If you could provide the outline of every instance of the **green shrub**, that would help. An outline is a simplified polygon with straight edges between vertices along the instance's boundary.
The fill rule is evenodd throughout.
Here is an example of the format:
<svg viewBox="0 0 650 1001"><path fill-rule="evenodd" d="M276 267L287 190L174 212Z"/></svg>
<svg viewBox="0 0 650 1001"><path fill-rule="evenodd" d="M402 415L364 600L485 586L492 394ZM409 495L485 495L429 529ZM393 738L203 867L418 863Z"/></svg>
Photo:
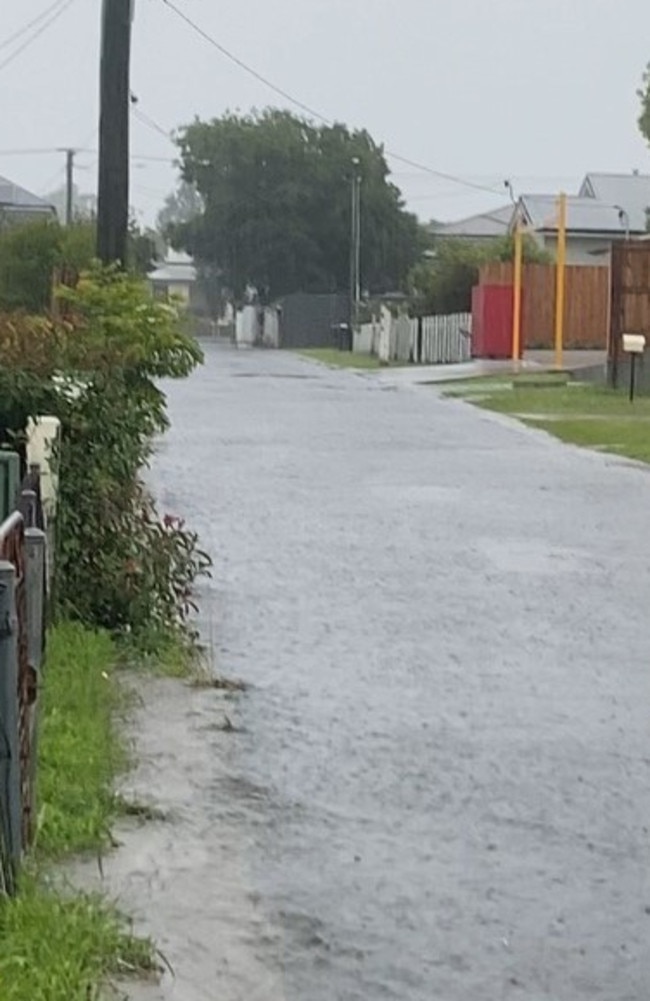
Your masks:
<svg viewBox="0 0 650 1001"><path fill-rule="evenodd" d="M58 293L62 318L49 319L19 315L0 316L0 425L20 434L30 415L46 413L60 417L63 431L60 455L60 488L56 564L56 592L60 610L88 624L126 632L183 630L192 607L193 582L208 570L209 559L197 549L197 539L181 522L160 517L140 478L158 434L167 428L165 396L156 383L162 377L186 377L202 358L197 343L185 333L176 309L153 300L144 284L132 275L98 267L82 276L75 288L61 288Z"/></svg>

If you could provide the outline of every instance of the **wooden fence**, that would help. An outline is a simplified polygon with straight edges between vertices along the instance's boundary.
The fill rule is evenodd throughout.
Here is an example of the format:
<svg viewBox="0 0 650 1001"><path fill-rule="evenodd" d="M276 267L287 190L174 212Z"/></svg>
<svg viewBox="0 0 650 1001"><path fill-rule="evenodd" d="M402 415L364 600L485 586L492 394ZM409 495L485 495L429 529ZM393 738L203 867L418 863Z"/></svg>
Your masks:
<svg viewBox="0 0 650 1001"><path fill-rule="evenodd" d="M609 346L609 362L612 381L616 385L620 377L627 378L629 360L622 354L622 334L640 334L646 337L646 351L642 360L639 382L645 389L650 389L650 296L650 241L636 241L617 244L613 247L612 262L611 335Z"/></svg>
<svg viewBox="0 0 650 1001"><path fill-rule="evenodd" d="M610 268L603 266L573 266L566 267L564 346L568 349L605 349L608 343L610 303ZM554 343L556 271L555 265L539 264L526 264L523 270L522 291L522 339L525 349L551 349ZM479 282L483 285L514 285L512 263L495 262L484 265L480 270Z"/></svg>

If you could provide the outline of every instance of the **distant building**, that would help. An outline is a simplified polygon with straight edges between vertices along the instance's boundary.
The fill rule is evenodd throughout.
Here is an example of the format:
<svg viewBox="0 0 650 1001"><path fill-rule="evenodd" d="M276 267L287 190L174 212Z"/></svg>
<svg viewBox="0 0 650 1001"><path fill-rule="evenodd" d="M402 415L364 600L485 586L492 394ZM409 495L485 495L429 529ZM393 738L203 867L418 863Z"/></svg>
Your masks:
<svg viewBox="0 0 650 1001"><path fill-rule="evenodd" d="M602 202L593 197L569 196L567 202L566 258L569 265L609 265L613 242L624 240L628 232L626 216L617 205ZM539 246L554 256L557 250L558 236L558 196L544 194L522 195L519 200L513 223L518 219L535 239ZM631 230L629 235L637 235L636 231Z"/></svg>
<svg viewBox="0 0 650 1001"><path fill-rule="evenodd" d="M56 219L56 210L49 202L30 192L0 175L0 225L8 223L24 222L41 219Z"/></svg>
<svg viewBox="0 0 650 1001"><path fill-rule="evenodd" d="M623 213L623 226L629 226L631 236L645 234L648 230L648 213L650 209L650 175L634 172L626 174L592 172L586 175L579 192L580 196L593 199L614 206Z"/></svg>
<svg viewBox="0 0 650 1001"><path fill-rule="evenodd" d="M484 213L470 216L455 222L431 225L430 234L438 240L443 239L462 240L475 243L488 242L508 235L514 212L514 207L512 203Z"/></svg>
<svg viewBox="0 0 650 1001"><path fill-rule="evenodd" d="M192 259L185 254L170 252L164 262L149 274L148 278L155 295L160 298L167 298L174 297L181 300L188 309L197 315L208 315L208 305L205 294L201 285L196 267Z"/></svg>

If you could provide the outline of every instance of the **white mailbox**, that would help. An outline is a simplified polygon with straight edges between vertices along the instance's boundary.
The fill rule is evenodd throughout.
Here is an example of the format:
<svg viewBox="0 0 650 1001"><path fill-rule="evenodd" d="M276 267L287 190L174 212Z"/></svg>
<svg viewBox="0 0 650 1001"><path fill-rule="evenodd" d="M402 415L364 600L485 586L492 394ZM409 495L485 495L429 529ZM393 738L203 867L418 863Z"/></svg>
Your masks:
<svg viewBox="0 0 650 1001"><path fill-rule="evenodd" d="M623 333L623 348L624 352L632 354L643 354L646 344L646 339L644 335L630 334Z"/></svg>

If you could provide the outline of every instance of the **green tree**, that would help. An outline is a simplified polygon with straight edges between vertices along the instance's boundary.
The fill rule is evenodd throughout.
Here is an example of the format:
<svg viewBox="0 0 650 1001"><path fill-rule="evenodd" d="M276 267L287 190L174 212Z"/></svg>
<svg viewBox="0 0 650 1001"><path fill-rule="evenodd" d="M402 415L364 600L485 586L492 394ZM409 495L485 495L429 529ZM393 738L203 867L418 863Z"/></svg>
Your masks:
<svg viewBox="0 0 650 1001"><path fill-rule="evenodd" d="M642 80L642 87L637 91L637 95L640 101L641 107L640 113L638 119L638 125L641 133L650 145L650 62L644 72Z"/></svg>
<svg viewBox="0 0 650 1001"><path fill-rule="evenodd" d="M350 185L354 169L362 176L362 280L369 292L402 288L420 252L421 237L416 218L405 211L399 190L391 181L383 151L366 131L349 131L344 125L317 126L290 113L273 109L245 116L229 114L209 122L196 121L180 132L179 142L183 180L197 189L205 207L200 215L170 228L174 245L190 252L199 262L220 270L223 284L240 297L250 283L266 298L296 291L343 291L348 289L350 241Z"/></svg>
<svg viewBox="0 0 650 1001"><path fill-rule="evenodd" d="M188 223L201 215L204 209L203 201L195 186L182 180L176 191L170 194L166 199L164 207L158 214L157 223L159 232L164 236L169 232L172 227Z"/></svg>
<svg viewBox="0 0 650 1001"><path fill-rule="evenodd" d="M41 313L50 308L54 281L58 273L75 275L90 268L95 258L96 250L96 227L93 221L78 222L67 228L52 219L15 225L0 231L0 311L21 309L33 313ZM142 230L132 221L129 232L129 271L144 277L157 257L157 234L150 230Z"/></svg>
<svg viewBox="0 0 650 1001"><path fill-rule="evenodd" d="M485 243L472 242L461 239L445 239L436 241L432 253L414 269L411 275L411 290L416 311L422 314L447 314L471 311L472 290L478 283L480 266L491 261L512 261L514 257L514 239L511 234ZM551 261L550 255L540 247L531 236L525 235L523 243L523 258L525 263L547 263Z"/></svg>

